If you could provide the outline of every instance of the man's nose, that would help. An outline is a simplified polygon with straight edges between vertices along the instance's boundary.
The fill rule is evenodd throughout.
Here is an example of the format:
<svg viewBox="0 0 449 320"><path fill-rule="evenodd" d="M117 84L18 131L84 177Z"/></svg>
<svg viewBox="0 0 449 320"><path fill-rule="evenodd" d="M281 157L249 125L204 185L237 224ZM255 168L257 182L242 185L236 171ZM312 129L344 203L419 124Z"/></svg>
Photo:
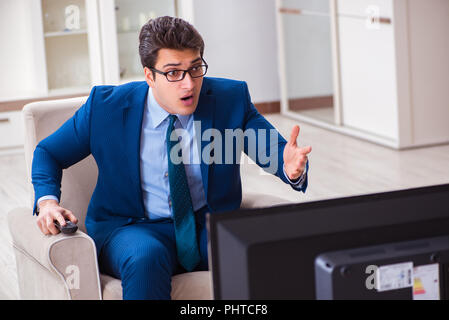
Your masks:
<svg viewBox="0 0 449 320"><path fill-rule="evenodd" d="M182 89L183 88L189 89L194 87L194 79L190 76L189 72L186 72L184 79L181 82Z"/></svg>

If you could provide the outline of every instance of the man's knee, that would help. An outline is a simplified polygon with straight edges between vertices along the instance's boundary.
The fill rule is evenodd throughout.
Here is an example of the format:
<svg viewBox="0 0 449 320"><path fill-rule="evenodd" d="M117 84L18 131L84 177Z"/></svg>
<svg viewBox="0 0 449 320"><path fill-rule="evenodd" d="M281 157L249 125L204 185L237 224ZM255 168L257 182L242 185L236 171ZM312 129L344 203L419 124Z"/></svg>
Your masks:
<svg viewBox="0 0 449 320"><path fill-rule="evenodd" d="M151 244L146 244L142 246L135 246L134 249L130 251L123 261L121 266L122 272L130 273L138 272L149 273L156 273L160 276L160 272L167 273L171 273L176 263L174 253L170 252L170 249L159 243L155 243Z"/></svg>

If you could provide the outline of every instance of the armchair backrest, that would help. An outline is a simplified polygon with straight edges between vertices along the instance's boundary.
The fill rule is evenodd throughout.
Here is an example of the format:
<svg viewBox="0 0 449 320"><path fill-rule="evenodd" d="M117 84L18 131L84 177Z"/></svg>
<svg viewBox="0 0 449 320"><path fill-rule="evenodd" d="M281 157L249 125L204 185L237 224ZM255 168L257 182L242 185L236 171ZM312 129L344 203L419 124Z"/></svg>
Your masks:
<svg viewBox="0 0 449 320"><path fill-rule="evenodd" d="M34 191L31 182L31 165L35 148L40 141L54 132L82 106L88 98L86 97L73 98L47 101L34 102L25 105L22 112L25 125L25 155L28 180L31 192L31 206L34 202ZM91 155L85 159L63 171L61 187L61 205L66 208L72 211L79 220L78 226L82 231L86 232L84 223L88 205L97 181L98 171L95 161Z"/></svg>

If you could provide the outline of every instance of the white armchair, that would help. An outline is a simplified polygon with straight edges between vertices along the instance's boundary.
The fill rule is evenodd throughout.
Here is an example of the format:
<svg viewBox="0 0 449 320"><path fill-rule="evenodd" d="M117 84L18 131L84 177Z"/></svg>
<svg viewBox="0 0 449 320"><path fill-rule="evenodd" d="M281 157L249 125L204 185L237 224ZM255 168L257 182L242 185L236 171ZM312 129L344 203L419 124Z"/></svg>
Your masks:
<svg viewBox="0 0 449 320"><path fill-rule="evenodd" d="M36 217L32 216L32 209L28 207L13 209L8 215L8 222L12 237L17 266L20 296L25 299L122 299L121 280L99 273L96 250L93 240L87 235L84 223L88 204L96 183L98 171L93 156L89 157L63 171L61 205L70 209L79 220L77 233L70 235L59 234L47 236L41 233L36 224ZM30 189L32 192L31 177L31 167L33 152L38 142L53 132L66 120L86 101L87 97L29 103L23 109L26 135L25 152ZM200 271L176 275L172 279L172 299L212 299L211 275L209 271ZM260 195L244 192L242 207L261 207L285 203L286 200L264 194Z"/></svg>

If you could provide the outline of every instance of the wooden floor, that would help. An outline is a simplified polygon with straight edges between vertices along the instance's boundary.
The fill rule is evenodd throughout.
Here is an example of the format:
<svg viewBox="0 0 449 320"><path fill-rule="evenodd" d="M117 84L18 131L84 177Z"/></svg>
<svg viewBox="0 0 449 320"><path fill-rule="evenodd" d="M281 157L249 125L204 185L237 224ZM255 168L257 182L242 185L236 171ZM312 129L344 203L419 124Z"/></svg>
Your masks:
<svg viewBox="0 0 449 320"><path fill-rule="evenodd" d="M313 149L310 155L309 187L306 194L296 192L272 176L265 174L254 165L246 164L242 165L242 181L244 190L273 194L283 198L287 201L301 202L386 191L429 185L449 183L449 145L445 145L401 151L397 151L309 125L299 123L301 128L298 141L300 146L311 145ZM0 156L0 299L18 299L17 276L15 270L15 262L10 243L10 236L6 221L7 212L16 206L30 206L30 195L26 180L26 173L24 155L16 155ZM284 137L288 138L295 121L276 114L267 116L268 120L279 130Z"/></svg>
<svg viewBox="0 0 449 320"><path fill-rule="evenodd" d="M323 108L318 108L302 110L294 111L293 112L297 113L297 114L309 117L313 119L320 120L326 122L330 124L334 124L335 122L334 108L332 107L321 107Z"/></svg>
<svg viewBox="0 0 449 320"><path fill-rule="evenodd" d="M27 188L25 163L24 154L19 155L1 156L0 159L0 299L18 299L18 293L17 277L15 260L11 244L11 239L7 223L7 212L16 207L23 206L30 206L30 194Z"/></svg>
<svg viewBox="0 0 449 320"><path fill-rule="evenodd" d="M305 124L301 124L296 121L276 114L267 116L269 120L281 133L287 140L294 124L298 123L301 127L297 143L301 146L311 145L309 176L309 186L306 194L298 194L289 187L269 176L244 175L242 170L243 186L260 192L271 193L292 201L300 202L393 190L429 185L449 183L449 145L445 145L399 151ZM263 181L270 182L270 186L276 184L276 188L267 191ZM250 170L260 170L253 166L249 166Z"/></svg>

